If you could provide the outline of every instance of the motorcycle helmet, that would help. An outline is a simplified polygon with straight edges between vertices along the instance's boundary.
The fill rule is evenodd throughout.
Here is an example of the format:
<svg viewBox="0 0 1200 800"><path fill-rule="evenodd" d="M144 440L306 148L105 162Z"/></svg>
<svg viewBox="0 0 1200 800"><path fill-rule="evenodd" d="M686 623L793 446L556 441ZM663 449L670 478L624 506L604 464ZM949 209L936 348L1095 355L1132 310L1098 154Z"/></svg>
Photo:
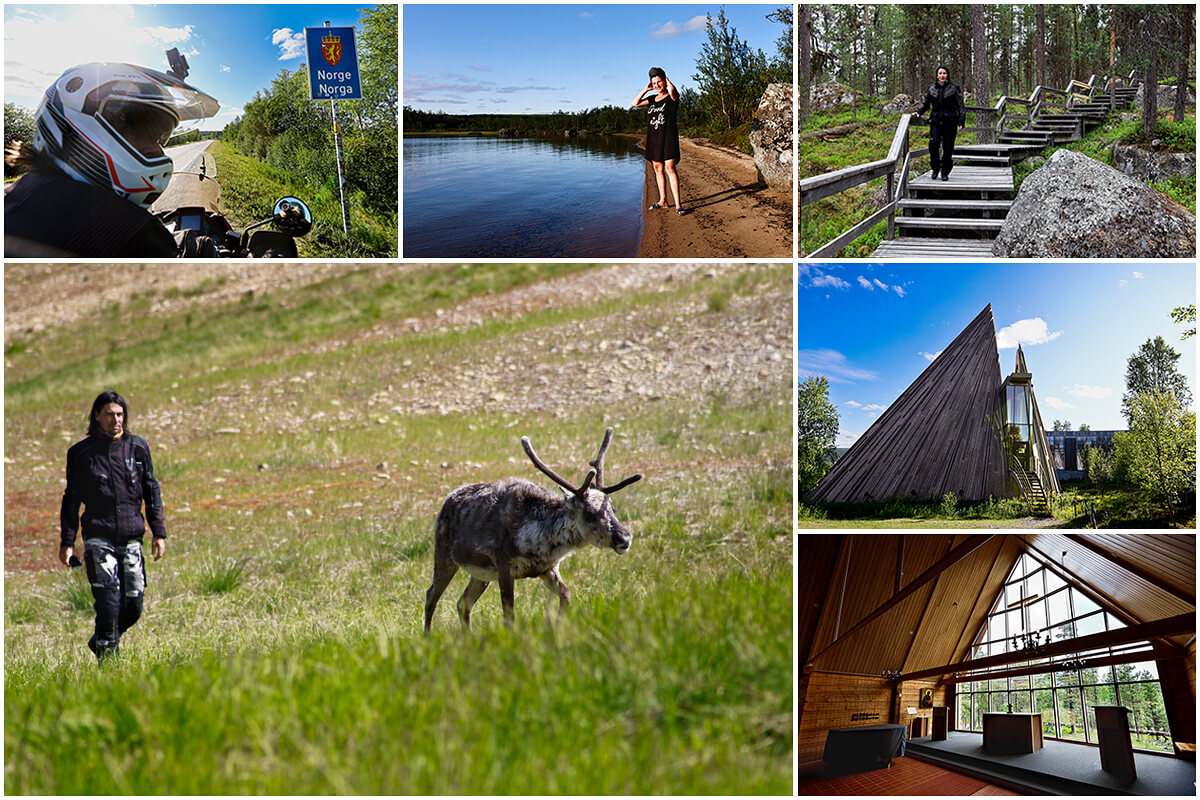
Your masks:
<svg viewBox="0 0 1200 800"><path fill-rule="evenodd" d="M34 149L50 158L72 178L108 189L147 210L166 189L173 171L172 160L162 149L173 133L183 129L181 123L198 123L220 109L216 100L174 76L143 67L121 63L92 62L68 69L47 90L35 114Z"/></svg>

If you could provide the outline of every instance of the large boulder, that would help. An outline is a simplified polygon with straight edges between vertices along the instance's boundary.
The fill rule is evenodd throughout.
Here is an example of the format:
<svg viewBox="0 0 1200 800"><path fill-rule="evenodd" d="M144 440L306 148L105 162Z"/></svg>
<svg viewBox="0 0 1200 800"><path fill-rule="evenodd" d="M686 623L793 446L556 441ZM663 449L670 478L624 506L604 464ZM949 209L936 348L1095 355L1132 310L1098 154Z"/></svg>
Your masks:
<svg viewBox="0 0 1200 800"><path fill-rule="evenodd" d="M896 115L917 110L917 106L916 102L910 95L904 94L898 94L891 100L883 105L880 110L882 115Z"/></svg>
<svg viewBox="0 0 1200 800"><path fill-rule="evenodd" d="M1196 170L1196 155L1190 152L1176 152L1147 150L1135 145L1126 145L1116 144L1113 149L1113 163L1115 168L1128 175L1142 181L1160 181L1175 177L1194 177Z"/></svg>
<svg viewBox="0 0 1200 800"><path fill-rule="evenodd" d="M753 116L749 138L759 179L775 191L791 193L793 189L793 116L798 97L796 87L790 83L772 83L767 87Z"/></svg>
<svg viewBox="0 0 1200 800"><path fill-rule="evenodd" d="M1161 112L1174 106L1176 95L1176 86L1157 85L1157 109ZM1135 108L1140 109L1144 108L1145 84L1139 84L1135 101ZM1185 87L1185 106L1195 105L1195 97L1189 88Z"/></svg>
<svg viewBox="0 0 1200 800"><path fill-rule="evenodd" d="M831 80L830 82L814 86L810 89L810 111L816 113L833 110L841 106L853 107L857 104L858 96L851 88Z"/></svg>
<svg viewBox="0 0 1200 800"><path fill-rule="evenodd" d="M1100 162L1069 150L1059 150L1041 167L1024 180L993 246L993 254L1003 257L1042 258L1194 258L1196 253L1196 217L1151 188Z"/></svg>

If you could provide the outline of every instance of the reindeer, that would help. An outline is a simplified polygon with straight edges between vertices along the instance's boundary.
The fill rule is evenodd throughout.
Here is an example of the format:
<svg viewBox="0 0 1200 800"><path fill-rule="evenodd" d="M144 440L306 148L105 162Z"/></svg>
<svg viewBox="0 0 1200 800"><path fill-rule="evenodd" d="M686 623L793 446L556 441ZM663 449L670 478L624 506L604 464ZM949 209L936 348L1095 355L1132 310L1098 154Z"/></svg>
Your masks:
<svg viewBox="0 0 1200 800"><path fill-rule="evenodd" d="M492 581L499 581L505 625L511 626L514 616L514 579L537 577L559 598L559 613L563 613L571 597L557 570L561 561L584 546L610 547L621 555L629 550L633 534L618 521L608 496L644 477L639 473L605 487L603 461L614 431L610 426L582 484L575 487L540 461L526 435L520 440L533 465L565 490L561 495L520 478L462 486L448 495L436 519L433 580L425 596L425 631L429 631L438 601L461 566L472 577L456 606L463 626L469 630L471 609Z"/></svg>

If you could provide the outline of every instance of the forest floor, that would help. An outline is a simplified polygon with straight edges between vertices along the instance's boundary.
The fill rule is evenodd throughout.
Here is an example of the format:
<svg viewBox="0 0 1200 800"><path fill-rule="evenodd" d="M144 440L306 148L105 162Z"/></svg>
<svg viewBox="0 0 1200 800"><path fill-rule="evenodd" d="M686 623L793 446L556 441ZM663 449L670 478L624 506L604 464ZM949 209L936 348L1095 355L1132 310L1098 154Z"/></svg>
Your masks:
<svg viewBox="0 0 1200 800"><path fill-rule="evenodd" d="M678 168L682 201L687 213L683 218L676 215L668 186L669 209L650 211L649 207L659 199L653 169L647 163L643 207L644 232L638 255L643 258L791 258L793 251L793 218L790 194L776 192L759 183L753 158L732 148L714 144L703 138L680 138L681 156Z"/></svg>

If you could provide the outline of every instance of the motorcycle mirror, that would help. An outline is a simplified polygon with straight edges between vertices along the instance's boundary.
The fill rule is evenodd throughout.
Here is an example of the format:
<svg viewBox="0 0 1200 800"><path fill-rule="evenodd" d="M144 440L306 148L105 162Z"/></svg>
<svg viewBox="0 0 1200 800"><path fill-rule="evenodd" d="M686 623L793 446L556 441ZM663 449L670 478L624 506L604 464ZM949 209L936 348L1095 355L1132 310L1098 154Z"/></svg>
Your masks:
<svg viewBox="0 0 1200 800"><path fill-rule="evenodd" d="M288 197L280 198L276 203L273 210L273 221L279 230L295 237L306 235L312 229L312 215L310 210L304 202L295 197Z"/></svg>

